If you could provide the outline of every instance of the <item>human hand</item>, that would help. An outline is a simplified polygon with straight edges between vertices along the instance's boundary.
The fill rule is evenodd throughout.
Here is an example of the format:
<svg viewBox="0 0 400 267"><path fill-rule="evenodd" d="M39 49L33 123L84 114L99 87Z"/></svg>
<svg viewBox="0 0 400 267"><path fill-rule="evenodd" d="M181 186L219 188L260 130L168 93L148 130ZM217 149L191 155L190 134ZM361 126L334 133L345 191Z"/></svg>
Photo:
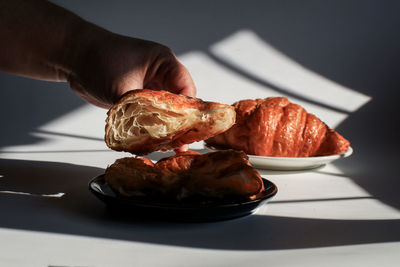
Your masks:
<svg viewBox="0 0 400 267"><path fill-rule="evenodd" d="M133 38L125 37L107 32L104 37L99 39L95 38L96 42L91 44L78 59L74 66L75 71L70 74L68 80L72 89L85 100L90 103L104 108L108 108L119 99L122 95L128 91L136 89L141 89L166 90L172 92L194 97L196 94L196 88L188 71L179 61L170 49L157 43Z"/></svg>

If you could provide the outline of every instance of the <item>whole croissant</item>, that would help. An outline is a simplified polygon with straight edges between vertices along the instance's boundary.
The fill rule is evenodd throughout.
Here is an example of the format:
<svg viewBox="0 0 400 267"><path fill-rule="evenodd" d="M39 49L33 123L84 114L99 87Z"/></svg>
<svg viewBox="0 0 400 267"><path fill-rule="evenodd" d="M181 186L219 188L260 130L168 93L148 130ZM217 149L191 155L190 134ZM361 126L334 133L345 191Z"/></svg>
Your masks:
<svg viewBox="0 0 400 267"><path fill-rule="evenodd" d="M106 120L105 139L106 144L113 150L130 152L137 155L144 155L157 150L171 150L190 143L203 140L226 130L234 124L235 120L235 115L234 108L229 105L211 102L206 102L199 99L171 93L166 91L156 91L145 89L140 90L134 90L127 93L108 111L108 116Z"/></svg>
<svg viewBox="0 0 400 267"><path fill-rule="evenodd" d="M271 97L266 99L246 100L242 100L233 104L237 114L236 124L227 131L206 140L206 144L216 147L225 148L231 148L237 150L241 150L248 154L263 156L288 157L304 157L328 155L344 153L348 150L350 143L338 133L330 128L313 114L307 113L305 109L298 105L289 102L287 98L283 97Z"/></svg>
<svg viewBox="0 0 400 267"><path fill-rule="evenodd" d="M180 200L192 197L201 197L207 199L220 199L234 197L244 199L252 199L263 190L263 182L260 175L250 164L247 156L244 152L231 150L226 150L204 154L200 154L196 152L185 152L166 158L160 160L155 164L145 158L136 158L132 157L119 159L105 170L105 179L108 185L115 191L124 196L145 196L158 198L175 199Z"/></svg>

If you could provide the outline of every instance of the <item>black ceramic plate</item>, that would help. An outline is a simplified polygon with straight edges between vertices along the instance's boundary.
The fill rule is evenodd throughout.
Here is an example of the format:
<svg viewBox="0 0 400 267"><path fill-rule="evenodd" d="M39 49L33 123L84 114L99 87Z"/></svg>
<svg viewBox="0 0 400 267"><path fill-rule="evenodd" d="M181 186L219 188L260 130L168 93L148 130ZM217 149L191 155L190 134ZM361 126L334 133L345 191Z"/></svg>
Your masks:
<svg viewBox="0 0 400 267"><path fill-rule="evenodd" d="M134 198L121 196L115 193L105 182L104 175L100 175L89 182L89 190L109 207L112 211L139 218L140 219L147 218L151 218L159 220L198 221L211 221L231 219L252 214L261 205L265 203L277 193L277 188L275 184L263 178L264 186L265 189L256 200L248 200L240 202L219 202L197 203L173 202L166 203L152 200L142 197Z"/></svg>

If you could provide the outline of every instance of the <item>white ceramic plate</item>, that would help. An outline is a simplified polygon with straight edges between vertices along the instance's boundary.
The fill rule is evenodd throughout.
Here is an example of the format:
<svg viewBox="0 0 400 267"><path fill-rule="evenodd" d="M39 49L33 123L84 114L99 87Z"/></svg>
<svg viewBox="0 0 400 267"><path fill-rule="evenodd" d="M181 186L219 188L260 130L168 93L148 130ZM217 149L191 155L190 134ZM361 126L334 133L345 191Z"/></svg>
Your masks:
<svg viewBox="0 0 400 267"><path fill-rule="evenodd" d="M326 156L308 157L268 157L262 156L248 155L250 163L256 168L260 169L273 170L304 170L316 168L341 158L349 157L353 152L353 148L349 147L348 151L342 154L338 154ZM206 146L206 148L213 151L218 151L214 147Z"/></svg>

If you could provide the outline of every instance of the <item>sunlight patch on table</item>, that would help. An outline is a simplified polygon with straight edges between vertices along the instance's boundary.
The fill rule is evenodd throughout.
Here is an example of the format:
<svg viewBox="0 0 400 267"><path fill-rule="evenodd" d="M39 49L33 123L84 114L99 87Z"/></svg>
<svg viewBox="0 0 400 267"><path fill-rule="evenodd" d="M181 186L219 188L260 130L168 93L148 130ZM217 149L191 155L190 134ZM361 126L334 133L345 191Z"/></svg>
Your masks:
<svg viewBox="0 0 400 267"><path fill-rule="evenodd" d="M278 192L272 201L285 202L290 202L298 200L311 202L320 199L335 199L342 198L340 199L353 198L369 198L373 197L370 193L356 183L349 177L343 176L339 174L337 175L326 174L318 171L300 172L277 172L274 174L271 172L266 173L260 170L262 177L272 181L278 188Z"/></svg>
<svg viewBox="0 0 400 267"><path fill-rule="evenodd" d="M349 220L400 220L400 211L377 200L372 198L350 199L352 198L341 200L330 200L327 197L325 200L315 201L303 201L287 203L270 203L265 205L260 208L259 213L264 215L285 217L306 218L322 219Z"/></svg>
<svg viewBox="0 0 400 267"><path fill-rule="evenodd" d="M64 196L66 194L61 192L60 193L48 194L35 194L26 192L12 191L4 190L0 190L0 194L9 194L20 195L31 196L38 197L55 198L60 198Z"/></svg>

